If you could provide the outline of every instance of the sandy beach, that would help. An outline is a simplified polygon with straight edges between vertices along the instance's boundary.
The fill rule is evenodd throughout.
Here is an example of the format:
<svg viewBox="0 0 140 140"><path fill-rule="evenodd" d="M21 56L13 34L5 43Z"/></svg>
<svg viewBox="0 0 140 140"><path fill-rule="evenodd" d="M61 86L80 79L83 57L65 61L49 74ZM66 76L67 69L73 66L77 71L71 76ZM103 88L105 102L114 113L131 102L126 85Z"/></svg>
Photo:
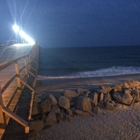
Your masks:
<svg viewBox="0 0 140 140"><path fill-rule="evenodd" d="M42 130L39 132L37 137L31 139L34 140L87 140L98 140L96 139L103 140L139 140L140 138L140 106L136 106L134 107L128 107L127 109L118 111L110 111L102 110L101 113L97 114L93 116L88 116L84 117L82 116L78 116L72 117L70 122L61 122L52 126L51 128ZM52 93L56 96L58 96L63 93L64 89L76 89L80 87L81 88L91 89L103 85L111 85L123 83L124 81L131 80L140 80L140 75L123 75L125 76L103 77L96 78L66 79L65 79L42 80L42 85L37 87L36 90L36 95L40 97L40 98L44 98L48 94Z"/></svg>

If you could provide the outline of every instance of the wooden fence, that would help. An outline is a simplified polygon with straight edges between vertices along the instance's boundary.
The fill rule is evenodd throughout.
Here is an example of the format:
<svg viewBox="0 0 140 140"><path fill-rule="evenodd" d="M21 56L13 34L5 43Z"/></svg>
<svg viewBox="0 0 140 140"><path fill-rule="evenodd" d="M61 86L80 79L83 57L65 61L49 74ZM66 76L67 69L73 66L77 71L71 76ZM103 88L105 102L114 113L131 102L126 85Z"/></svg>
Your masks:
<svg viewBox="0 0 140 140"><path fill-rule="evenodd" d="M9 109L9 107L17 92L20 93L21 93L24 87L26 87L30 89L31 91L31 96L29 114L28 118L29 120L31 119L32 107L34 95L34 89L36 81L36 77L38 68L38 58L39 48L37 44L35 44L29 54L25 55L13 60L0 64L0 71L4 70L8 67L14 65L14 75L7 81L3 87L2 88L0 84L0 128L5 128L8 123L9 119L10 118L14 119L17 122L22 125L25 129L25 133L29 133L29 126L28 122L24 120L16 114L12 111L14 110ZM13 95L11 96L7 104L4 104L3 101L3 94L13 82L16 78L16 85L13 93L8 93L11 94ZM32 76L34 80L31 86L27 82L27 81L31 75ZM19 62L21 62L22 60L24 65L20 68L19 66Z"/></svg>

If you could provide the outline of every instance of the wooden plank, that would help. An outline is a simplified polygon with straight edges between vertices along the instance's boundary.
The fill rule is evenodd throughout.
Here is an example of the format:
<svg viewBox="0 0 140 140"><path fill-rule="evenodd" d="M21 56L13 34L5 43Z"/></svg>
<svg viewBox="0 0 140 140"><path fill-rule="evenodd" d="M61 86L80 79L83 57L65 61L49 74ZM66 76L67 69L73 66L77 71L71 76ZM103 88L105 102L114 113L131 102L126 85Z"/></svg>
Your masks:
<svg viewBox="0 0 140 140"><path fill-rule="evenodd" d="M26 55L22 56L18 58L14 59L10 61L6 61L0 64L0 71L4 69L10 65L16 62L17 61L21 60L19 59L23 59L23 58L28 56L29 55Z"/></svg>
<svg viewBox="0 0 140 140"><path fill-rule="evenodd" d="M15 63L15 70L17 78L17 84L18 88L21 88L20 75L19 66L17 60Z"/></svg>
<svg viewBox="0 0 140 140"><path fill-rule="evenodd" d="M5 114L4 114L2 109L3 105L3 101L1 91L1 84L0 87L0 126L1 128L5 128L6 124L6 121Z"/></svg>
<svg viewBox="0 0 140 140"><path fill-rule="evenodd" d="M2 111L6 114L11 118L20 124L24 127L25 127L25 133L29 133L29 124L24 120L11 111L7 108L3 106L2 109Z"/></svg>
<svg viewBox="0 0 140 140"><path fill-rule="evenodd" d="M29 85L20 79L21 83L22 83L26 86L31 90L34 91L34 89Z"/></svg>
<svg viewBox="0 0 140 140"><path fill-rule="evenodd" d="M27 61L25 56L24 61L24 65L25 71L25 75L28 75L27 65Z"/></svg>
<svg viewBox="0 0 140 140"><path fill-rule="evenodd" d="M3 93L11 83L16 77L16 73L4 86L1 91L1 93Z"/></svg>

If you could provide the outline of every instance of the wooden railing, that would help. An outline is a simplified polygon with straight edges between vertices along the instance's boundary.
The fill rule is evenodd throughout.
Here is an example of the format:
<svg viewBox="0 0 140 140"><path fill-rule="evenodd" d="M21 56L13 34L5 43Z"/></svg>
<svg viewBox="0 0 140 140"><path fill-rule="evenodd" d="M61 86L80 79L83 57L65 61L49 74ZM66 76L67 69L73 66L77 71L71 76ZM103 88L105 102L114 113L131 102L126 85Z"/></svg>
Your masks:
<svg viewBox="0 0 140 140"><path fill-rule="evenodd" d="M23 88L26 87L30 89L31 91L31 96L29 114L28 118L30 121L31 117L32 107L34 95L34 89L36 81L36 77L38 68L38 48L39 48L37 44L36 45L35 44L29 54L25 55L13 60L5 62L0 64L0 71L4 70L5 69L9 66L14 65L15 69L15 74L7 81L5 85L1 88L1 84L0 87L0 126L1 128L5 128L8 122L6 115L8 118L12 118L13 119L20 124L25 128L25 133L29 133L29 126L28 122L24 120L16 114L11 110L10 111L9 107L12 101L13 100L16 93L19 92L21 93ZM13 94L9 101L6 105L4 105L3 100L2 94L3 94L6 89L7 91L7 89L10 85L16 78L17 83L16 87L14 91L15 92L10 94ZM33 76L34 78L33 84L31 85L28 84L27 81L30 76ZM19 61L23 61L23 67L21 68L19 68ZM22 75L21 77L21 73L23 73Z"/></svg>

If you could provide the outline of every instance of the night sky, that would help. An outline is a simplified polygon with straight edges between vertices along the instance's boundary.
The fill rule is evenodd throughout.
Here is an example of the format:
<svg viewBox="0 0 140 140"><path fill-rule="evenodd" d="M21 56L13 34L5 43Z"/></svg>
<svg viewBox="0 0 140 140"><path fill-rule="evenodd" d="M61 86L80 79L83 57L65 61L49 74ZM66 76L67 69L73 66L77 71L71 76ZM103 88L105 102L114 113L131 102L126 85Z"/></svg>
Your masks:
<svg viewBox="0 0 140 140"><path fill-rule="evenodd" d="M38 41L41 47L78 47L101 46L113 46L140 45L140 0L0 0L0 42L14 39L14 34L12 29L12 25L16 22L20 26L33 38Z"/></svg>

